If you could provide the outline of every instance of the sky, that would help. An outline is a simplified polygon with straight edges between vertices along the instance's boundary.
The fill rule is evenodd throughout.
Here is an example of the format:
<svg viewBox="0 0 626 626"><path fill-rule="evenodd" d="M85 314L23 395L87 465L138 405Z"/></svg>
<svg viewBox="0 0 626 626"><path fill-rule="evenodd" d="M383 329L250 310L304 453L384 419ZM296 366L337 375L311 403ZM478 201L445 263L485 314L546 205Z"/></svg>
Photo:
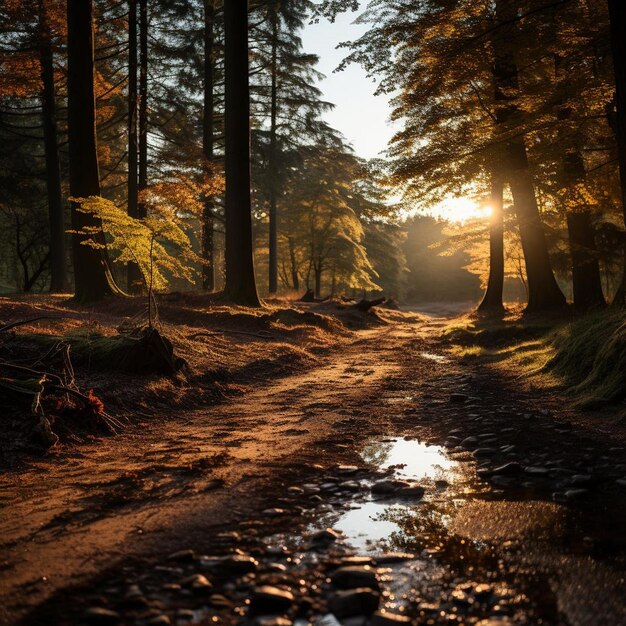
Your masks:
<svg viewBox="0 0 626 626"><path fill-rule="evenodd" d="M360 66L354 64L339 73L334 71L346 55L346 49L335 49L339 43L357 38L367 30L366 26L353 24L358 13L340 14L334 24L323 19L317 24L307 25L302 34L304 52L317 54L320 59L318 68L327 78L318 85L323 92L326 100L336 105L335 109L325 116L328 122L335 128L341 131L360 157L367 158L377 157L386 148L393 131L388 121L390 113L388 99L383 96L373 96L376 86Z"/></svg>
<svg viewBox="0 0 626 626"><path fill-rule="evenodd" d="M334 72L347 54L348 50L336 48L340 43L357 39L367 30L367 26L353 23L360 13L339 14L334 24L322 18L318 24L308 24L301 34L304 52L317 54L320 60L317 68L327 77L318 85L325 99L335 105L335 109L325 114L326 119L332 127L342 132L354 149L357 156L368 159L381 156L394 132L394 128L389 121L391 110L387 96L375 96L376 84L359 65L352 64L340 72ZM470 197L448 197L441 202L428 208L427 212L436 217L461 222L474 218L486 218L490 210Z"/></svg>

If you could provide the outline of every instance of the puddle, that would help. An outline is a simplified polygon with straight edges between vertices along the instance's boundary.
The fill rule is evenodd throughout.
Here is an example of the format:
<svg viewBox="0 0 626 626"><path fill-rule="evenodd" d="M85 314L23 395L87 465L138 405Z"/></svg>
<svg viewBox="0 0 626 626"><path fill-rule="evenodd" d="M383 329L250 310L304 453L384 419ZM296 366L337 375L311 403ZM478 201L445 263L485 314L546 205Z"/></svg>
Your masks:
<svg viewBox="0 0 626 626"><path fill-rule="evenodd" d="M452 497L451 488L462 479L460 463L448 457L443 447L427 444L414 439L390 438L369 443L361 452L364 461L382 470L392 469L395 478L420 481L427 490L423 499L409 502L397 502L392 499L378 500L368 495L366 500L355 499L347 511L334 520L323 520L343 534L349 544L362 553L370 554L398 550L405 541L407 526L416 526L409 520L415 520L432 512L433 503L440 501L444 493L447 500Z"/></svg>
<svg viewBox="0 0 626 626"><path fill-rule="evenodd" d="M454 477L454 469L459 470L459 463L451 459L447 456L443 447L426 444L414 439L391 438L384 440L370 443L363 450L361 454L365 461L382 469L396 468L398 476L415 480L426 479L437 479L451 481Z"/></svg>

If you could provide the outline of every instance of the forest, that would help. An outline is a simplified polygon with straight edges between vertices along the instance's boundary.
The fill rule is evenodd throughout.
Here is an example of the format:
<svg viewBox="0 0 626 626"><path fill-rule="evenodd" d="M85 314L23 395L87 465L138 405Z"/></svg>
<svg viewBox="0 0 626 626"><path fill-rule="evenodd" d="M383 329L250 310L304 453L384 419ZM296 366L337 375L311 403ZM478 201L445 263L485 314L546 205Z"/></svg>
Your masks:
<svg viewBox="0 0 626 626"><path fill-rule="evenodd" d="M626 1L612 0L1 0L0 13L0 625L112 625L377 626L620 626L626 610Z"/></svg>

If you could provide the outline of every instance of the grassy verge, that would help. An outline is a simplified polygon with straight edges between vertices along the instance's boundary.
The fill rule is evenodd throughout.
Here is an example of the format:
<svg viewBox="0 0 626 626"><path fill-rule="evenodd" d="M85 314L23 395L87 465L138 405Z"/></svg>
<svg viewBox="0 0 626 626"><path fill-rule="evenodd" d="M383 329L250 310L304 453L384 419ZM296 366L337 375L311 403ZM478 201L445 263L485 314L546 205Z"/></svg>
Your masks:
<svg viewBox="0 0 626 626"><path fill-rule="evenodd" d="M528 380L534 386L543 389L566 388L575 405L581 408L590 409L619 404L626 398L626 314L621 311L602 311L579 317L566 323L527 321L513 317L496 323L467 318L463 318L452 323L446 332L451 351L462 359L481 359L505 368Z"/></svg>

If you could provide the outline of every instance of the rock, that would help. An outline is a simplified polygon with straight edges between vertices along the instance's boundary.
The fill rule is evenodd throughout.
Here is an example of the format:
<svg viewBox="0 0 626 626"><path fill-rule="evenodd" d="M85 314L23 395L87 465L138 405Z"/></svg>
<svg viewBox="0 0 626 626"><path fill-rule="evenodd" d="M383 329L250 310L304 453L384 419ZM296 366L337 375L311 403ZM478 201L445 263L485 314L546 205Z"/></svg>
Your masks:
<svg viewBox="0 0 626 626"><path fill-rule="evenodd" d="M284 617L264 617L266 616L258 618L253 622L254 626L292 626L293 624L292 620Z"/></svg>
<svg viewBox="0 0 626 626"><path fill-rule="evenodd" d="M333 614L328 614L323 616L318 617L315 622L315 626L342 626L340 622L336 618Z"/></svg>
<svg viewBox="0 0 626 626"><path fill-rule="evenodd" d="M578 489L572 489L566 490L564 494L566 501L573 501L585 496L589 493L589 490L580 488Z"/></svg>
<svg viewBox="0 0 626 626"><path fill-rule="evenodd" d="M353 475L357 473L360 469L359 467L352 465L340 465L337 467L337 471L341 474L346 475Z"/></svg>
<svg viewBox="0 0 626 626"><path fill-rule="evenodd" d="M253 590L251 600L251 611L256 614L273 614L286 612L292 605L294 601L294 595L289 591L272 586L266 586L258 587Z"/></svg>
<svg viewBox="0 0 626 626"><path fill-rule="evenodd" d="M474 445L478 443L478 438L473 436L469 436L464 439L460 442L460 445L465 448L470 448L474 446Z"/></svg>
<svg viewBox="0 0 626 626"><path fill-rule="evenodd" d="M495 448L489 447L480 447L474 450L473 455L476 458L482 458L492 456L497 452Z"/></svg>
<svg viewBox="0 0 626 626"><path fill-rule="evenodd" d="M111 610L99 607L92 607L87 609L83 615L83 620L89 624L108 626L109 625L116 625L121 623L121 617L119 613Z"/></svg>
<svg viewBox="0 0 626 626"><path fill-rule="evenodd" d="M371 489L371 493L379 495L386 495L395 493L399 489L401 485L406 484L405 482L393 479L383 479L372 484Z"/></svg>
<svg viewBox="0 0 626 626"><path fill-rule="evenodd" d="M194 574L180 581L180 583L183 587L187 587L195 592L202 592L210 590L212 586L211 582L202 574Z"/></svg>
<svg viewBox="0 0 626 626"><path fill-rule="evenodd" d="M162 614L151 618L146 623L151 626L171 626L171 619L166 614Z"/></svg>
<svg viewBox="0 0 626 626"><path fill-rule="evenodd" d="M618 479L617 478L616 482L619 486L624 487L626 488L626 477Z"/></svg>
<svg viewBox="0 0 626 626"><path fill-rule="evenodd" d="M379 611L375 613L370 622L370 626L397 626L401 624L410 624L411 622L410 618L407 616L389 613L384 613Z"/></svg>
<svg viewBox="0 0 626 626"><path fill-rule="evenodd" d="M168 561L185 562L192 562L195 558L195 552L191 548L186 550L181 550L168 555L167 559Z"/></svg>
<svg viewBox="0 0 626 626"><path fill-rule="evenodd" d="M403 497L407 497L422 498L425 493L425 489L420 485L416 482L411 482L405 486L402 486L397 493L399 495Z"/></svg>
<svg viewBox="0 0 626 626"><path fill-rule="evenodd" d="M575 486L588 485L592 482L592 476L588 474L577 474L572 476L569 480L570 484Z"/></svg>
<svg viewBox="0 0 626 626"><path fill-rule="evenodd" d="M339 484L339 488L350 491L355 492L359 491L361 488L361 484L356 481L347 481Z"/></svg>
<svg viewBox="0 0 626 626"><path fill-rule="evenodd" d="M250 556L237 554L220 559L220 566L229 571L240 575L252 573L257 571L259 564L257 560Z"/></svg>
<svg viewBox="0 0 626 626"><path fill-rule="evenodd" d="M193 610L188 609L184 609L180 608L182 609L178 609L176 614L177 622L186 621L191 621L195 619L195 614Z"/></svg>
<svg viewBox="0 0 626 626"><path fill-rule="evenodd" d="M457 393L452 393L449 398L450 402L453 403L464 403L468 401L468 395L463 393Z"/></svg>
<svg viewBox="0 0 626 626"><path fill-rule="evenodd" d="M340 535L337 531L329 528L317 532L312 535L310 539L312 544L315 546L327 546L335 542L339 539Z"/></svg>
<svg viewBox="0 0 626 626"><path fill-rule="evenodd" d="M380 565L388 564L392 564L399 563L415 559L415 555L411 553L391 552L375 557L376 563Z"/></svg>
<svg viewBox="0 0 626 626"><path fill-rule="evenodd" d="M366 565L364 566L349 566L343 567L333 572L330 578L333 585L341 589L351 589L364 588L379 589L379 584L376 572L372 567Z"/></svg>
<svg viewBox="0 0 626 626"><path fill-rule="evenodd" d="M498 475L507 476L516 475L523 472L524 470L521 464L517 462L510 462L505 464L494 469L492 472L493 475Z"/></svg>
<svg viewBox="0 0 626 626"><path fill-rule="evenodd" d="M341 560L341 564L340 567L353 566L364 566L368 565L371 566L375 563L372 558L365 556L347 556Z"/></svg>
<svg viewBox="0 0 626 626"><path fill-rule="evenodd" d="M286 514L288 512L284 509L280 508L270 508L265 510L261 513L265 516L270 517L278 517Z"/></svg>
<svg viewBox="0 0 626 626"><path fill-rule="evenodd" d="M548 475L550 471L548 468L535 466L528 466L524 468L525 473L532 476L543 477Z"/></svg>
<svg viewBox="0 0 626 626"><path fill-rule="evenodd" d="M377 610L380 600L380 593L369 588L358 588L356 589L336 592L330 599L328 605L331 612L339 619L362 615L370 615Z"/></svg>

